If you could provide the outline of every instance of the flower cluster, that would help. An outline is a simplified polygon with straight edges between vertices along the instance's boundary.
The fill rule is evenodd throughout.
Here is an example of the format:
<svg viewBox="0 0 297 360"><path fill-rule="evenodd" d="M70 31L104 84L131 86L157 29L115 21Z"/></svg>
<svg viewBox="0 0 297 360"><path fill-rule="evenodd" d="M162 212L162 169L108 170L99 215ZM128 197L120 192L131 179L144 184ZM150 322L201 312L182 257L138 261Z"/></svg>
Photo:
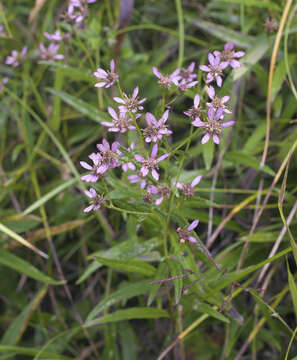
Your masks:
<svg viewBox="0 0 297 360"><path fill-rule="evenodd" d="M113 97L115 106L108 106L107 110L111 118L110 121L102 121L101 125L108 128L108 132L123 134L133 131L140 141L121 145L125 151L120 151L120 144L117 140L111 144L104 138L101 144L97 144L97 151L89 155L91 163L80 161L81 166L89 172L80 179L90 183L96 183L101 177L106 175L109 169L120 167L130 183L138 185L143 193L143 201L160 206L165 199L171 197L171 187L166 181L162 182L159 164L170 157L170 151L164 152L162 144L167 144L164 148L168 149L168 142L164 139L174 132L167 126L170 115L169 109L164 108L160 118L149 112L144 113L144 105L146 98L139 97L140 90L137 85L130 96L121 90L115 61L111 59L109 71L99 67L93 75L98 81L94 86L100 88L109 88L117 84L119 91L119 96ZM224 118L226 114L231 114L231 110L226 106L231 97L227 95L220 97L216 94L215 87L208 85L204 88L209 100L204 100L204 94L195 94L193 107L183 112L190 119L193 126L201 129L204 134L201 141L203 145L211 139L215 144L219 144L223 129L234 124L234 120L226 121ZM217 86L221 87L223 82L223 70L228 67L235 68L241 65L237 59L244 55L242 51L236 52L233 44L227 43L222 52L216 51L208 55L209 65L201 65L200 69L207 72L206 85L215 80ZM175 85L177 90L183 92L197 84L197 75L194 71L196 63L192 62L187 68L177 69L169 75L162 75L158 68L153 67L153 73L158 79L159 86L168 89ZM195 195L195 188L199 183L201 179L200 175L194 178L190 184L181 183L178 178L172 183L175 189L180 190L185 199ZM105 195L97 195L92 187L86 194L93 202L85 211L97 210L106 199ZM187 241L197 242L189 233L199 224L197 219L187 229L177 229L181 243ZM146 127L142 129L139 122L142 116L145 121ZM74 0L72 7L76 7ZM145 148L151 146L150 151ZM124 135L118 138L122 140Z"/></svg>
<svg viewBox="0 0 297 360"><path fill-rule="evenodd" d="M84 20L84 19L88 17L89 13L88 4L93 3L94 3L98 0L70 0L69 3L66 13L64 15L64 19L69 22L80 25Z"/></svg>

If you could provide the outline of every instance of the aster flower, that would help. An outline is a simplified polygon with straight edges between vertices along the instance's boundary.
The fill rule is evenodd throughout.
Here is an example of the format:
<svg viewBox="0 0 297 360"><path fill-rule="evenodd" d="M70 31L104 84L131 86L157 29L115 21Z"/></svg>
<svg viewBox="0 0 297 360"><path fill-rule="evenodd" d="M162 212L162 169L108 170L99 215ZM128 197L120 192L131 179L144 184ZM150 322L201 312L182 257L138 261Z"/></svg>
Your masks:
<svg viewBox="0 0 297 360"><path fill-rule="evenodd" d="M139 91L138 85L134 90L132 96L130 97L127 96L126 93L123 93L123 99L118 97L114 97L113 99L118 103L123 104L122 106L119 106L120 111L129 111L133 113L143 110L143 106L141 104L146 101L146 98L144 98L140 100L139 101L137 96Z"/></svg>
<svg viewBox="0 0 297 360"><path fill-rule="evenodd" d="M194 100L194 106L187 111L183 113L185 114L185 115L190 117L195 120L196 119L200 120L200 117L203 111L201 107L199 107L200 99L200 98L199 94L196 94Z"/></svg>
<svg viewBox="0 0 297 360"><path fill-rule="evenodd" d="M199 221L200 220L196 219L185 229L178 228L176 231L177 231L180 243L185 243L186 241L187 240L193 243L197 243L197 240L192 236L188 234L198 226Z"/></svg>
<svg viewBox="0 0 297 360"><path fill-rule="evenodd" d="M134 155L135 159L139 162L143 164L140 170L141 177L145 177L149 174L150 170L153 177L157 182L159 179L159 174L157 170L159 169L158 164L161 161L165 159L169 156L169 152L164 154L158 158L156 158L158 151L158 146L159 145L155 144L152 149L151 156L146 159L144 159L141 155L137 155L139 154Z"/></svg>
<svg viewBox="0 0 297 360"><path fill-rule="evenodd" d="M131 162L126 162L128 163L123 163L122 166L122 170L125 172L129 171L127 170L129 169L133 171L137 170L136 169L136 166ZM130 152L134 150L135 146L134 142L132 142L128 148L128 152Z"/></svg>
<svg viewBox="0 0 297 360"><path fill-rule="evenodd" d="M44 45L45 44L40 44L39 49L40 47L41 53L41 58L45 60L60 60L64 59L64 55L62 54L57 54L57 53L59 49L59 44L51 43L48 47L47 49Z"/></svg>
<svg viewBox="0 0 297 360"><path fill-rule="evenodd" d="M0 82L0 94L4 88L5 84L8 82L9 78L8 77L4 77Z"/></svg>
<svg viewBox="0 0 297 360"><path fill-rule="evenodd" d="M0 25L0 35L2 36L6 36L6 33L4 31L4 27L1 23Z"/></svg>
<svg viewBox="0 0 297 360"><path fill-rule="evenodd" d="M100 164L98 168L98 174L102 174L106 172L109 168L114 168L118 166L119 166L119 162L118 157L123 155L122 154L118 148L120 144L117 142L113 142L111 146L111 147L106 139L103 139L102 144L97 144L97 148L99 151L101 157Z"/></svg>
<svg viewBox="0 0 297 360"><path fill-rule="evenodd" d="M192 82L196 77L197 79L197 74L193 73L195 66L195 62L192 62L186 69L182 69L180 76L182 81L183 80L186 81L188 83Z"/></svg>
<svg viewBox="0 0 297 360"><path fill-rule="evenodd" d="M141 189L144 189L146 186L146 180L144 179L145 178L136 174L132 174L134 175L129 175L128 177L129 181L131 184L136 183L138 183L139 181Z"/></svg>
<svg viewBox="0 0 297 360"><path fill-rule="evenodd" d="M101 125L108 127L109 127L108 131L111 132L116 132L125 133L128 129L133 130L137 129L134 125L130 125L130 123L134 121L133 120L132 118L127 118L127 111L120 111L119 115L116 112L112 107L108 107L108 111L113 120L112 122L101 122Z"/></svg>
<svg viewBox="0 0 297 360"><path fill-rule="evenodd" d="M234 44L231 42L227 42L224 47L224 51L220 52L221 51L214 51L214 55L217 57L218 57L223 61L225 62L233 68L237 68L241 66L240 62L237 60L236 59L241 57L245 55L245 52L243 51L234 52Z"/></svg>
<svg viewBox="0 0 297 360"><path fill-rule="evenodd" d="M94 71L94 76L101 80L100 82L95 84L95 87L103 87L108 88L112 86L118 79L118 75L119 74L115 73L115 61L112 59L110 62L110 71L105 71L104 69L100 68L99 67L95 73Z"/></svg>
<svg viewBox="0 0 297 360"><path fill-rule="evenodd" d="M200 175L196 177L195 177L191 184L185 184L178 182L174 182L174 186L175 184L177 188L182 190L184 194L185 197L187 198L191 197L195 195L195 191L194 187L200 183L202 176Z"/></svg>
<svg viewBox="0 0 297 360"><path fill-rule="evenodd" d="M204 65L201 65L200 68L203 71L208 72L206 80L206 84L212 82L215 78L217 85L217 86L221 87L222 85L222 71L230 64L227 62L220 62L221 60L220 56L215 56L209 52L208 56L209 64L208 66Z"/></svg>
<svg viewBox="0 0 297 360"><path fill-rule="evenodd" d="M168 135L172 134L172 131L167 128L166 122L168 118L169 110L166 110L158 122L152 113L146 113L146 115L145 119L148 126L147 128L143 130L145 142L149 143L150 142L157 142L157 141L162 139L163 135Z"/></svg>
<svg viewBox="0 0 297 360"><path fill-rule="evenodd" d="M83 210L86 212L86 213L92 210L96 211L97 210L100 208L102 203L107 200L107 198L96 193L95 189L91 188L89 189L91 190L86 190L85 193L91 200L92 198L92 204Z"/></svg>
<svg viewBox="0 0 297 360"><path fill-rule="evenodd" d="M229 101L230 100L230 96L224 96L221 98L217 97L215 93L215 89L211 86L205 88L208 94L212 101L205 104L207 105L207 106L211 108L211 107L216 111L221 108L223 111L223 113L226 113L231 114L231 111L226 107L225 103Z"/></svg>
<svg viewBox="0 0 297 360"><path fill-rule="evenodd" d="M100 174L99 175L98 169L100 165L101 161L101 155L97 153L93 153L89 155L89 158L93 161L93 165L90 165L84 161L81 161L80 164L82 167L86 169L91 171L92 172L88 174L81 177L82 182L83 181L90 182L97 182L98 179Z"/></svg>
<svg viewBox="0 0 297 360"><path fill-rule="evenodd" d="M157 68L158 67L153 67L153 71L155 75L159 80L158 82L160 85L161 86L168 89L171 85L172 83L176 85L177 87L178 83L178 82L181 78L181 77L177 75L180 73L180 69L179 68L175 70L172 74L164 76L161 74Z"/></svg>
<svg viewBox="0 0 297 360"><path fill-rule="evenodd" d="M149 194L157 195L158 196L155 202L155 206L156 204L157 206L161 204L165 196L166 197L168 198L170 195L170 187L169 189L168 185L161 185L157 186L153 185L148 185L147 189Z"/></svg>
<svg viewBox="0 0 297 360"><path fill-rule="evenodd" d="M27 52L28 48L29 47L25 46L20 53L18 51L14 50L12 51L10 56L7 57L5 63L8 65L12 65L10 66L16 67L20 65L20 62L24 60Z"/></svg>
<svg viewBox="0 0 297 360"><path fill-rule="evenodd" d="M201 120L197 119L192 122L192 126L193 125L197 127L203 127L206 133L203 137L201 141L203 145L209 141L210 137L212 137L212 139L215 144L219 144L220 142L220 137L222 134L222 128L231 126L235 123L234 121L222 122L219 120L222 118L223 112L222 108L220 108L215 112L213 107L210 107L208 111L208 118L207 122L202 122Z"/></svg>
<svg viewBox="0 0 297 360"><path fill-rule="evenodd" d="M44 33L44 36L49 40L55 42L59 42L63 40L63 37L61 35L59 30L56 31L52 34L51 34L47 32Z"/></svg>
<svg viewBox="0 0 297 360"><path fill-rule="evenodd" d="M67 11L63 16L66 21L71 22L78 24L82 23L84 19L88 14L88 10L85 6L84 8L80 7L80 10L76 10L74 6L70 3L68 7Z"/></svg>

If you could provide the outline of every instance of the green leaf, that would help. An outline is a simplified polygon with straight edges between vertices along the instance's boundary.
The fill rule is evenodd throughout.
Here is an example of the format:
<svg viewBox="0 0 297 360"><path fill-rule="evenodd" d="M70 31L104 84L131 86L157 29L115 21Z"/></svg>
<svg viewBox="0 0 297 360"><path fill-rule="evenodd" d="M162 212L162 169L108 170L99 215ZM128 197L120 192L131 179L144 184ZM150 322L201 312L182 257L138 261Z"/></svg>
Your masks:
<svg viewBox="0 0 297 360"><path fill-rule="evenodd" d="M239 68L233 70L233 80L235 81L239 79L257 63L265 54L269 48L269 42L266 35L260 35L254 42L252 47L241 60L242 66Z"/></svg>
<svg viewBox="0 0 297 360"><path fill-rule="evenodd" d="M262 139L264 138L266 131L266 123L264 122L260 124L257 127L248 138L242 150L244 152L248 154L251 154L257 147L257 146Z"/></svg>
<svg viewBox="0 0 297 360"><path fill-rule="evenodd" d="M198 305L197 311L203 313L203 314L207 314L210 316L222 321L226 323L228 323L230 322L228 318L221 314L217 311L211 306L207 304L203 303L202 303Z"/></svg>
<svg viewBox="0 0 297 360"><path fill-rule="evenodd" d="M291 272L289 267L287 263L288 278L289 286L292 299L294 307L296 318L297 316L297 287L295 282L294 277Z"/></svg>
<svg viewBox="0 0 297 360"><path fill-rule="evenodd" d="M29 355L27 356L33 355L31 356L37 355L40 350L40 349L36 347L32 348L26 347L12 346L0 345L0 353L8 354L10 353L14 354L13 353L21 355ZM42 355L42 359L47 359L56 360L54 359L61 360L72 360L74 359L60 354L49 352L43 352Z"/></svg>
<svg viewBox="0 0 297 360"><path fill-rule="evenodd" d="M23 216L27 215L37 209L44 204L49 200L63 191L68 188L74 185L78 182L78 179L72 179L68 181L67 181L56 187L48 193L40 198L26 209L23 211L21 215Z"/></svg>
<svg viewBox="0 0 297 360"><path fill-rule="evenodd" d="M83 326L87 327L93 326L95 325L108 323L134 319L149 319L169 317L169 315L166 310L148 307L136 307L115 311L114 313L103 316L101 318L88 322Z"/></svg>
<svg viewBox="0 0 297 360"><path fill-rule="evenodd" d="M163 262L161 262L156 272L154 279L156 281L161 280L167 277L168 273L168 268L167 263ZM157 292L161 286L161 282L156 284L149 285L151 286L151 288L147 302L147 304L149 307L155 298L157 293Z"/></svg>
<svg viewBox="0 0 297 360"><path fill-rule="evenodd" d="M214 145L213 141L209 141L205 144L203 144L203 149L202 147L203 153L203 157L206 169L207 170L209 170L211 167L212 161L213 161L215 145Z"/></svg>
<svg viewBox="0 0 297 360"><path fill-rule="evenodd" d="M217 24L207 21L203 20L200 18L197 20L190 19L189 22L194 25L212 35L224 41L228 42L232 42L236 45L243 48L250 48L255 40L253 37L240 33L225 27L226 26L218 25Z"/></svg>
<svg viewBox="0 0 297 360"><path fill-rule="evenodd" d="M52 88L45 89L54 95L55 95L59 97L65 102L72 107L84 115L88 117L98 123L100 123L105 120L109 117L104 113L99 110L94 106L87 103L80 99L65 92L56 90Z"/></svg>
<svg viewBox="0 0 297 360"><path fill-rule="evenodd" d="M127 259L136 257L140 255L145 254L149 252L159 245L160 239L156 238L151 239L146 241L142 243L135 243L135 241L128 240L123 242L122 243L111 248L109 250L101 251L91 254L87 259L91 259L94 255L101 256L105 258L118 259ZM77 284L79 284L87 279L92 273L104 265L98 262L99 261L95 261L90 264L84 272L77 281Z"/></svg>
<svg viewBox="0 0 297 360"><path fill-rule="evenodd" d="M92 73L89 69L85 69L81 70L74 67L72 67L64 63L61 63L49 61L39 61L39 64L42 64L50 66L52 70L60 69L63 71L63 75L64 75L71 78L71 80L84 81L88 82L92 84L94 83L94 79L92 77Z"/></svg>
<svg viewBox="0 0 297 360"><path fill-rule="evenodd" d="M47 285L41 289L27 305L18 316L14 318L13 322L12 322L1 340L1 345L16 345L21 338L22 335L26 329L31 316L47 293Z"/></svg>
<svg viewBox="0 0 297 360"><path fill-rule="evenodd" d="M111 268L127 272L130 272L144 275L150 277L154 275L156 271L156 269L151 265L143 261L133 260L124 260L110 259L97 256L94 256L96 260L97 261L102 264Z"/></svg>
<svg viewBox="0 0 297 360"><path fill-rule="evenodd" d="M183 279L179 278L173 280L172 281L174 288L175 300L175 304L178 304L180 300L182 294L183 284ZM168 262L170 270L170 277L174 277L177 276L182 275L182 272L179 264L177 261L170 259L169 258Z"/></svg>
<svg viewBox="0 0 297 360"><path fill-rule="evenodd" d="M47 284L56 285L64 284L63 283L63 281L59 281L52 279L36 268L28 262L24 260L9 252L5 251L2 249L0 249L0 264L1 264L19 272L19 273L27 275L29 277Z"/></svg>
<svg viewBox="0 0 297 360"><path fill-rule="evenodd" d="M118 290L111 294L96 305L94 309L90 313L87 317L86 322L90 321L94 319L98 314L107 309L111 306L124 300L127 300L133 297L138 296L147 292L148 292L152 285L150 285L148 281L142 281L135 283L126 285L122 287Z"/></svg>
<svg viewBox="0 0 297 360"><path fill-rule="evenodd" d="M271 90L271 101L273 102L278 92L281 88L282 85L285 80L287 73L286 67L284 58L283 60L282 58L278 64L277 64L273 77L272 85ZM291 55L288 58L288 66L290 67L294 64L295 60L295 56Z"/></svg>
<svg viewBox="0 0 297 360"><path fill-rule="evenodd" d="M267 166L265 164L265 166L261 168L260 166L260 162L257 158L250 155L242 151L236 151L232 152L233 151L229 152L225 155L225 160L229 161L235 164L236 165L243 165L249 167L251 167L257 170L262 171L274 177L275 173L275 172Z"/></svg>
<svg viewBox="0 0 297 360"><path fill-rule="evenodd" d="M263 0L217 0L218 3L227 3L228 5L228 7L231 3L236 4L241 4L248 7L251 6L270 9L273 10L279 11L280 9L280 7L278 5L271 1Z"/></svg>

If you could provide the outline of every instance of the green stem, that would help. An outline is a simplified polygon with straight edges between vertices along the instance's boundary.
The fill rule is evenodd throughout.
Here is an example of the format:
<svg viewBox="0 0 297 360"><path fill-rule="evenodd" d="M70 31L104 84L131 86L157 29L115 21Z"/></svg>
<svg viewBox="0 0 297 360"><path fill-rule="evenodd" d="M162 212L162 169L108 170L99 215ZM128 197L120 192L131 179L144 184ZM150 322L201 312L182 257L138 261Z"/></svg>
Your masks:
<svg viewBox="0 0 297 360"><path fill-rule="evenodd" d="M178 29L179 37L179 49L178 62L178 66L176 67L180 68L182 67L184 54L184 40L185 40L183 16L182 3L182 1L180 0L176 0L176 8L178 19L179 31Z"/></svg>

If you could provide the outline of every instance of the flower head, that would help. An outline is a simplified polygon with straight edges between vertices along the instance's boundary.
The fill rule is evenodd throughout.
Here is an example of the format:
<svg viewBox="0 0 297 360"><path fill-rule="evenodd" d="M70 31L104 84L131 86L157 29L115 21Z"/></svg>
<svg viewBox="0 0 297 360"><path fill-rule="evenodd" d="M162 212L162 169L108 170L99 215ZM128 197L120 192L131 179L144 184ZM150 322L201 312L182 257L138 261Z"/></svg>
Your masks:
<svg viewBox="0 0 297 360"><path fill-rule="evenodd" d="M213 107L210 107L208 111L208 118L207 122L201 122L203 121L197 119L192 122L192 125L204 128L205 133L206 133L203 137L201 142L204 144L208 142L211 136L213 138L212 139L215 144L219 144L220 142L220 137L222 134L222 128L234 125L234 121L222 122L219 120L222 118L223 112L222 108L220 108L215 112Z"/></svg>
<svg viewBox="0 0 297 360"><path fill-rule="evenodd" d="M132 174L134 175L129 175L128 177L129 181L132 185L132 183L138 183L139 181L141 189L144 189L145 188L147 183L146 182L145 178L136 174Z"/></svg>
<svg viewBox="0 0 297 360"><path fill-rule="evenodd" d="M146 113L146 115L145 119L148 126L147 128L143 130L144 136L144 138L147 143L152 142L157 142L157 141L162 139L163 135L168 135L172 134L172 131L167 128L166 122L168 118L169 110L166 110L158 122L152 113Z"/></svg>
<svg viewBox="0 0 297 360"><path fill-rule="evenodd" d="M111 147L106 139L103 139L102 144L97 144L97 148L99 151L101 157L100 164L98 168L98 174L102 174L106 172L109 168L114 168L118 166L119 166L119 162L118 157L122 156L122 154L118 148L120 144L117 142L113 142L111 146Z"/></svg>
<svg viewBox="0 0 297 360"><path fill-rule="evenodd" d="M193 73L195 65L195 64L193 61L185 70L184 67L181 71L180 76L180 81L178 84L178 89L182 92L187 91L185 90L194 86L199 82L195 80L194 80L197 76L197 74Z"/></svg>
<svg viewBox="0 0 297 360"><path fill-rule="evenodd" d="M59 30L56 31L52 34L51 34L47 32L44 33L44 36L49 40L55 42L59 42L63 40L63 37L61 35Z"/></svg>
<svg viewBox="0 0 297 360"><path fill-rule="evenodd" d="M214 51L214 54L215 56L220 58L221 60L225 62L233 68L237 68L241 66L240 62L237 60L236 59L241 57L245 55L245 52L241 51L237 52L234 51L234 44L231 42L227 42L224 47L224 51L220 52L221 51Z"/></svg>
<svg viewBox="0 0 297 360"><path fill-rule="evenodd" d="M171 85L172 83L176 85L178 85L178 81L179 81L181 77L177 75L180 73L180 69L179 68L175 70L172 74L164 76L162 75L156 67L153 67L153 71L155 75L159 80L158 82L160 85L161 86L168 89Z"/></svg>
<svg viewBox="0 0 297 360"><path fill-rule="evenodd" d="M211 108L211 107L216 111L222 108L223 113L226 113L231 114L231 111L226 107L225 103L229 101L230 97L228 96L224 96L221 98L217 97L215 93L215 90L212 86L206 87L206 90L208 94L212 101L205 104Z"/></svg>
<svg viewBox="0 0 297 360"><path fill-rule="evenodd" d="M101 122L101 126L102 125L110 128L107 130L110 132L118 132L123 133L127 131L128 129L133 130L137 129L136 128L135 126L130 124L134 120L130 118L127 118L127 111L120 111L119 115L116 112L112 107L108 107L108 111L113 120L112 122Z"/></svg>
<svg viewBox="0 0 297 360"><path fill-rule="evenodd" d="M146 101L146 98L144 98L140 100L139 101L137 96L139 91L138 85L134 90L132 96L128 97L124 92L123 95L123 99L118 97L114 97L113 99L118 103L123 104L122 106L119 106L120 111L129 111L133 113L143 110L143 106L141 104Z"/></svg>
<svg viewBox="0 0 297 360"><path fill-rule="evenodd" d="M166 197L168 198L170 195L170 188L165 184L166 185L161 185L157 186L153 185L148 185L147 189L149 194L156 195L157 195L157 199L156 199L155 203L157 206L161 204L165 196Z"/></svg>
<svg viewBox="0 0 297 360"><path fill-rule="evenodd" d="M174 183L179 190L180 188L183 192L185 197L187 198L191 197L195 195L195 191L194 187L200 183L202 176L198 175L200 176L195 177L193 181L189 184L185 184L178 182L174 182Z"/></svg>
<svg viewBox="0 0 297 360"><path fill-rule="evenodd" d="M149 173L151 171L152 176L157 182L159 179L159 174L157 170L159 169L158 164L161 161L165 159L169 156L169 152L164 154L158 158L156 158L158 151L158 146L159 145L155 144L152 149L151 156L146 159L145 159L140 155L136 154L135 156L134 154L135 159L139 162L143 164L140 170L140 173L142 177L146 177Z"/></svg>
<svg viewBox="0 0 297 360"><path fill-rule="evenodd" d="M1 23L0 25L0 35L2 36L6 36L6 34L4 30L4 27Z"/></svg>
<svg viewBox="0 0 297 360"><path fill-rule="evenodd" d="M85 207L84 212L88 212L92 210L96 211L97 210L100 208L102 203L107 200L107 198L103 196L96 193L95 189L91 188L89 189L91 190L86 190L85 193L91 200L92 198L92 204L86 208Z"/></svg>
<svg viewBox="0 0 297 360"><path fill-rule="evenodd" d="M89 155L89 158L93 161L93 165L90 165L84 161L81 161L80 164L82 167L86 169L91 171L90 173L81 177L82 182L83 181L90 182L97 182L98 179L100 174L99 175L98 169L100 165L101 157L101 155L97 153L93 153Z"/></svg>
<svg viewBox="0 0 297 360"><path fill-rule="evenodd" d="M197 240L193 237L188 234L198 226L199 221L200 220L196 219L185 229L178 228L176 231L177 231L180 243L185 243L186 241L187 240L193 243L197 243Z"/></svg>
<svg viewBox="0 0 297 360"><path fill-rule="evenodd" d="M95 87L103 87L108 88L112 86L118 79L118 75L119 74L115 73L115 61L112 59L110 62L110 71L105 71L104 69L98 68L96 72L94 72L94 76L101 80L100 82L95 84Z"/></svg>
<svg viewBox="0 0 297 360"><path fill-rule="evenodd" d="M18 51L14 50L12 51L10 56L7 57L5 63L8 65L12 65L10 66L16 67L20 65L20 62L24 60L27 52L28 48L29 47L25 46L20 53Z"/></svg>
<svg viewBox="0 0 297 360"><path fill-rule="evenodd" d="M41 51L41 58L45 60L59 60L64 59L64 55L60 54L57 54L57 53L59 49L59 44L51 43L50 44L47 49L42 43L39 47Z"/></svg>
<svg viewBox="0 0 297 360"><path fill-rule="evenodd" d="M203 111L201 107L199 107L200 99L200 98L199 94L196 94L194 100L194 106L187 111L183 113L185 114L185 115L190 117L194 120L196 119L200 120L200 117Z"/></svg>
<svg viewBox="0 0 297 360"><path fill-rule="evenodd" d="M203 71L207 72L208 74L207 73L206 83L210 83L211 82L215 79L218 86L221 87L222 85L222 71L230 64L227 62L220 62L221 60L220 56L215 56L209 52L208 56L209 64L208 66L204 65L201 65L200 68Z"/></svg>

